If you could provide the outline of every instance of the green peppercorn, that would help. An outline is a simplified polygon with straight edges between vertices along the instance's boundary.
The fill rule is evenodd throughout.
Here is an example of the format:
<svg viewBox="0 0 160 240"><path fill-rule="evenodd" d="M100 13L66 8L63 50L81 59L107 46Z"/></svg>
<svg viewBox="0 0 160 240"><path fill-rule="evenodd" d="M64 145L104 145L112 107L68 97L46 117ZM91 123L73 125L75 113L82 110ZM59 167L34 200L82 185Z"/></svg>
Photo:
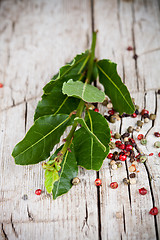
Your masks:
<svg viewBox="0 0 160 240"><path fill-rule="evenodd" d="M116 144L114 142L110 142L109 145L110 149L112 149L116 148Z"/></svg>
<svg viewBox="0 0 160 240"><path fill-rule="evenodd" d="M152 120L155 120L156 119L156 115L154 114L150 114L149 118Z"/></svg>
<svg viewBox="0 0 160 240"><path fill-rule="evenodd" d="M133 127L131 126L129 126L127 130L130 134L131 133L133 132Z"/></svg>
<svg viewBox="0 0 160 240"><path fill-rule="evenodd" d="M147 157L145 155L141 155L143 156L140 156L140 162L143 163L147 160Z"/></svg>
<svg viewBox="0 0 160 240"><path fill-rule="evenodd" d="M137 105L135 105L135 109L138 110L139 110L139 106Z"/></svg>
<svg viewBox="0 0 160 240"><path fill-rule="evenodd" d="M121 135L119 133L115 133L114 136L115 139L120 139Z"/></svg>
<svg viewBox="0 0 160 240"><path fill-rule="evenodd" d="M122 163L120 162L116 162L117 168L121 168L122 167Z"/></svg>
<svg viewBox="0 0 160 240"><path fill-rule="evenodd" d="M110 118L110 122L113 123L115 123L116 122L116 118L113 114Z"/></svg>
<svg viewBox="0 0 160 240"><path fill-rule="evenodd" d="M147 143L147 139L144 138L140 140L140 142L142 145L146 145Z"/></svg>
<svg viewBox="0 0 160 240"><path fill-rule="evenodd" d="M154 147L159 148L160 148L160 141L156 141L154 144Z"/></svg>
<svg viewBox="0 0 160 240"><path fill-rule="evenodd" d="M137 122L137 126L143 127L141 126L143 126L143 122L139 120Z"/></svg>

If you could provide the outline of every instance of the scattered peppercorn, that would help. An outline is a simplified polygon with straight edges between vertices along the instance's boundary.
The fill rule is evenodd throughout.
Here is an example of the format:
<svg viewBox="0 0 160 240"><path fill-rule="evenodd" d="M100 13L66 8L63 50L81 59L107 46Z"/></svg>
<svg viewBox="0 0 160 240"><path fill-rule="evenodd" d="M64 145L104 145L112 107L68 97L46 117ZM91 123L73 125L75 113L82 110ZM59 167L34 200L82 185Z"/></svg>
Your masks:
<svg viewBox="0 0 160 240"><path fill-rule="evenodd" d="M117 145L113 142L110 142L109 145L110 149L114 149L116 146Z"/></svg>
<svg viewBox="0 0 160 240"><path fill-rule="evenodd" d="M137 116L136 112L135 114L134 112L132 115L133 118L136 118Z"/></svg>
<svg viewBox="0 0 160 240"><path fill-rule="evenodd" d="M158 208L156 207L154 207L148 212L152 215L157 215L158 213Z"/></svg>
<svg viewBox="0 0 160 240"><path fill-rule="evenodd" d="M107 157L108 159L112 159L113 155L112 153L109 153Z"/></svg>
<svg viewBox="0 0 160 240"><path fill-rule="evenodd" d="M113 107L112 103L108 103L107 106L108 109L112 109Z"/></svg>
<svg viewBox="0 0 160 240"><path fill-rule="evenodd" d="M120 139L121 135L119 133L115 133L114 136L115 139Z"/></svg>
<svg viewBox="0 0 160 240"><path fill-rule="evenodd" d="M123 183L129 185L130 184L130 180L126 178L124 178L123 181Z"/></svg>
<svg viewBox="0 0 160 240"><path fill-rule="evenodd" d="M112 170L116 170L117 169L117 165L115 164L112 165Z"/></svg>
<svg viewBox="0 0 160 240"><path fill-rule="evenodd" d="M146 145L147 143L147 139L144 138L140 140L140 142L142 145Z"/></svg>
<svg viewBox="0 0 160 240"><path fill-rule="evenodd" d="M143 127L141 126L143 126L143 122L139 120L137 122L137 126Z"/></svg>
<svg viewBox="0 0 160 240"><path fill-rule="evenodd" d="M150 152L149 156L153 156L155 154L151 153Z"/></svg>
<svg viewBox="0 0 160 240"><path fill-rule="evenodd" d="M128 133L132 133L133 131L133 127L131 126L129 126L128 130L127 128Z"/></svg>
<svg viewBox="0 0 160 240"><path fill-rule="evenodd" d="M94 182L96 186L101 186L102 184L102 183L101 179L97 178Z"/></svg>
<svg viewBox="0 0 160 240"><path fill-rule="evenodd" d="M132 46L128 46L127 49L128 51L132 51L133 49L133 47Z"/></svg>
<svg viewBox="0 0 160 240"><path fill-rule="evenodd" d="M113 115L111 115L110 120L111 123L115 123L116 121L116 117Z"/></svg>
<svg viewBox="0 0 160 240"><path fill-rule="evenodd" d="M160 156L160 151L158 154L159 158Z"/></svg>
<svg viewBox="0 0 160 240"><path fill-rule="evenodd" d="M0 84L0 88L3 88L3 84L1 82Z"/></svg>
<svg viewBox="0 0 160 240"><path fill-rule="evenodd" d="M145 109L144 108L141 112L142 117L144 114L149 114L149 111Z"/></svg>
<svg viewBox="0 0 160 240"><path fill-rule="evenodd" d="M118 188L118 183L116 182L112 182L110 185L111 188L114 189Z"/></svg>
<svg viewBox="0 0 160 240"><path fill-rule="evenodd" d="M41 189L37 189L35 192L36 195L41 195L42 190Z"/></svg>
<svg viewBox="0 0 160 240"><path fill-rule="evenodd" d="M147 157L145 155L141 155L143 156L140 156L140 162L143 163L147 160Z"/></svg>
<svg viewBox="0 0 160 240"><path fill-rule="evenodd" d="M124 161L127 159L126 155L121 155L123 154L119 155L119 160Z"/></svg>
<svg viewBox="0 0 160 240"><path fill-rule="evenodd" d="M156 141L154 144L154 147L159 148L160 148L160 141Z"/></svg>
<svg viewBox="0 0 160 240"><path fill-rule="evenodd" d="M138 56L136 53L133 57L134 60L137 60Z"/></svg>
<svg viewBox="0 0 160 240"><path fill-rule="evenodd" d="M149 118L152 120L155 120L156 119L156 115L154 114L150 114Z"/></svg>
<svg viewBox="0 0 160 240"><path fill-rule="evenodd" d="M149 118L144 118L144 123L148 123L149 122Z"/></svg>
<svg viewBox="0 0 160 240"><path fill-rule="evenodd" d="M120 148L118 149L124 150L125 148L125 144L122 144L118 146Z"/></svg>
<svg viewBox="0 0 160 240"><path fill-rule="evenodd" d="M143 134L139 134L137 137L138 140L140 140L144 138L144 135Z"/></svg>
<svg viewBox="0 0 160 240"><path fill-rule="evenodd" d="M147 190L143 187L144 188L139 189L139 193L142 195L146 195L147 194Z"/></svg>
<svg viewBox="0 0 160 240"><path fill-rule="evenodd" d="M72 183L74 185L76 185L80 183L80 179L78 177L74 177L76 178L73 178Z"/></svg>
<svg viewBox="0 0 160 240"><path fill-rule="evenodd" d="M132 145L129 144L125 146L126 151L128 151L132 150L133 146L132 148Z"/></svg>
<svg viewBox="0 0 160 240"><path fill-rule="evenodd" d="M135 178L136 176L136 174L134 173L132 173L128 176L131 178Z"/></svg>
<svg viewBox="0 0 160 240"><path fill-rule="evenodd" d="M112 109L108 111L108 114L113 115L115 114L113 113L115 113L113 109Z"/></svg>
<svg viewBox="0 0 160 240"><path fill-rule="evenodd" d="M95 112L99 112L99 109L97 108L94 109Z"/></svg>
<svg viewBox="0 0 160 240"><path fill-rule="evenodd" d="M154 134L156 137L160 137L160 133L158 132L154 132Z"/></svg>
<svg viewBox="0 0 160 240"><path fill-rule="evenodd" d="M116 162L117 168L121 168L122 167L122 163L120 162Z"/></svg>
<svg viewBox="0 0 160 240"><path fill-rule="evenodd" d="M131 135L128 133L129 132L125 133L122 135L121 136L122 138L129 137Z"/></svg>

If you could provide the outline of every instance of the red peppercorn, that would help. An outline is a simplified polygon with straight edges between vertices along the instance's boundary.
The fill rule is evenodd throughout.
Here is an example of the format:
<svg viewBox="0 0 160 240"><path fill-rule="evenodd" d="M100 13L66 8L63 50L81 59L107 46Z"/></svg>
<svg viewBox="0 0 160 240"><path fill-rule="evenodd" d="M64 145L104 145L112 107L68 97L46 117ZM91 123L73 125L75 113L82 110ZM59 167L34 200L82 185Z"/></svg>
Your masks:
<svg viewBox="0 0 160 240"><path fill-rule="evenodd" d="M133 47L132 46L128 46L127 50L130 51L134 50L133 49Z"/></svg>
<svg viewBox="0 0 160 240"><path fill-rule="evenodd" d="M119 140L118 140L114 143L119 146L120 145L123 143Z"/></svg>
<svg viewBox="0 0 160 240"><path fill-rule="evenodd" d="M133 146L132 148L132 145L129 144L125 146L126 151L128 151L132 150Z"/></svg>
<svg viewBox="0 0 160 240"><path fill-rule="evenodd" d="M114 189L118 188L118 183L116 182L112 182L110 185L111 188Z"/></svg>
<svg viewBox="0 0 160 240"><path fill-rule="evenodd" d="M3 88L3 84L1 82L0 84L0 88Z"/></svg>
<svg viewBox="0 0 160 240"><path fill-rule="evenodd" d="M119 157L119 160L124 161L126 160L127 156L126 155L122 155L122 153Z"/></svg>
<svg viewBox="0 0 160 240"><path fill-rule="evenodd" d="M112 130L110 130L110 134L112 134Z"/></svg>
<svg viewBox="0 0 160 240"><path fill-rule="evenodd" d="M150 152L149 156L153 156L155 154L151 153Z"/></svg>
<svg viewBox="0 0 160 240"><path fill-rule="evenodd" d="M157 215L158 213L158 208L156 207L154 207L148 212L152 215Z"/></svg>
<svg viewBox="0 0 160 240"><path fill-rule="evenodd" d="M160 137L160 133L158 132L154 132L154 134L156 137Z"/></svg>
<svg viewBox="0 0 160 240"><path fill-rule="evenodd" d="M160 151L158 154L159 158L160 156Z"/></svg>
<svg viewBox="0 0 160 240"><path fill-rule="evenodd" d="M120 149L124 150L125 148L125 144L122 144L118 146Z"/></svg>
<svg viewBox="0 0 160 240"><path fill-rule="evenodd" d="M108 111L108 114L113 115L115 114L113 113L115 113L113 109L112 109Z"/></svg>
<svg viewBox="0 0 160 240"><path fill-rule="evenodd" d="M144 114L149 114L149 111L145 109L144 108L141 112L142 117Z"/></svg>
<svg viewBox="0 0 160 240"><path fill-rule="evenodd" d="M112 159L113 155L112 153L109 153L107 157L108 159Z"/></svg>
<svg viewBox="0 0 160 240"><path fill-rule="evenodd" d="M36 195L41 195L42 190L41 189L37 189L35 192Z"/></svg>
<svg viewBox="0 0 160 240"><path fill-rule="evenodd" d="M132 115L133 118L136 118L137 116L136 112L135 114L134 112Z"/></svg>
<svg viewBox="0 0 160 240"><path fill-rule="evenodd" d="M142 195L146 195L147 194L147 190L143 187L144 188L139 189L139 193Z"/></svg>
<svg viewBox="0 0 160 240"><path fill-rule="evenodd" d="M96 186L101 186L102 184L102 183L101 179L98 178L94 181Z"/></svg>
<svg viewBox="0 0 160 240"><path fill-rule="evenodd" d="M137 137L138 140L140 140L144 138L144 135L143 134L139 134Z"/></svg>
<svg viewBox="0 0 160 240"><path fill-rule="evenodd" d="M99 109L97 108L94 109L95 112L99 112Z"/></svg>

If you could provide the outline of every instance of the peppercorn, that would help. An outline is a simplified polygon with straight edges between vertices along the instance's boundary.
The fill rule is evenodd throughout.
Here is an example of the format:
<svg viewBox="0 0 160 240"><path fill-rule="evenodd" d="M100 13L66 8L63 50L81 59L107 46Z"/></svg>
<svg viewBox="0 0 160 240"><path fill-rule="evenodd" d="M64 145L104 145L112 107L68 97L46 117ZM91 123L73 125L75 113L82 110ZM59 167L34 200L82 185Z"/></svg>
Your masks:
<svg viewBox="0 0 160 240"><path fill-rule="evenodd" d="M156 115L154 114L150 114L149 118L152 120L155 120L156 119Z"/></svg>
<svg viewBox="0 0 160 240"><path fill-rule="evenodd" d="M137 116L136 112L135 114L134 112L132 115L133 118L136 118Z"/></svg>
<svg viewBox="0 0 160 240"><path fill-rule="evenodd" d="M149 118L144 118L144 123L148 123L149 122Z"/></svg>
<svg viewBox="0 0 160 240"><path fill-rule="evenodd" d="M129 169L129 172L133 172L137 170L136 169L135 165L131 165L128 169Z"/></svg>
<svg viewBox="0 0 160 240"><path fill-rule="evenodd" d="M109 153L107 157L108 159L112 159L113 155L112 153Z"/></svg>
<svg viewBox="0 0 160 240"><path fill-rule="evenodd" d="M136 128L137 133L138 132L142 129L138 126L137 128Z"/></svg>
<svg viewBox="0 0 160 240"><path fill-rule="evenodd" d="M115 139L120 139L121 135L119 133L115 133L114 136Z"/></svg>
<svg viewBox="0 0 160 240"><path fill-rule="evenodd" d="M144 188L139 189L139 193L142 195L146 195L147 194L147 190L143 187Z"/></svg>
<svg viewBox="0 0 160 240"><path fill-rule="evenodd" d="M140 114L139 113L138 109L136 109L135 112L136 115Z"/></svg>
<svg viewBox="0 0 160 240"><path fill-rule="evenodd" d="M109 145L110 149L112 149L116 148L116 144L114 142L110 142Z"/></svg>
<svg viewBox="0 0 160 240"><path fill-rule="evenodd" d="M125 133L122 135L121 136L122 138L129 137L131 135L128 133L129 132Z"/></svg>
<svg viewBox="0 0 160 240"><path fill-rule="evenodd" d="M156 141L154 144L154 147L159 148L160 148L160 141Z"/></svg>
<svg viewBox="0 0 160 240"><path fill-rule="evenodd" d="M112 109L113 107L112 103L110 101L107 105L108 110L109 109Z"/></svg>
<svg viewBox="0 0 160 240"><path fill-rule="evenodd" d="M101 186L102 184L102 183L101 179L97 178L94 182L96 186Z"/></svg>
<svg viewBox="0 0 160 240"><path fill-rule="evenodd" d="M122 167L122 163L120 162L116 162L117 168L121 168Z"/></svg>
<svg viewBox="0 0 160 240"><path fill-rule="evenodd" d="M143 122L139 120L137 122L137 126L143 127L141 126L143 126Z"/></svg>
<svg viewBox="0 0 160 240"><path fill-rule="evenodd" d="M113 160L111 160L110 163L111 166L116 164L117 163Z"/></svg>
<svg viewBox="0 0 160 240"><path fill-rule="evenodd" d="M140 142L142 145L146 145L147 143L147 139L143 138L145 139L141 139Z"/></svg>
<svg viewBox="0 0 160 240"><path fill-rule="evenodd" d="M149 118L149 114L145 113L143 116L143 118Z"/></svg>
<svg viewBox="0 0 160 240"><path fill-rule="evenodd" d="M130 180L126 178L124 178L123 181L123 183L129 185L130 184Z"/></svg>
<svg viewBox="0 0 160 240"><path fill-rule="evenodd" d="M129 126L128 130L127 128L128 133L132 133L133 131L133 127L131 126Z"/></svg>
<svg viewBox="0 0 160 240"><path fill-rule="evenodd" d="M139 110L139 106L137 105L135 105L135 109L138 110Z"/></svg>
<svg viewBox="0 0 160 240"><path fill-rule="evenodd" d="M144 114L149 114L149 111L145 109L144 108L141 112L142 117Z"/></svg>
<svg viewBox="0 0 160 240"><path fill-rule="evenodd" d="M144 135L143 134L139 134L137 137L138 140L140 140L144 138Z"/></svg>
<svg viewBox="0 0 160 240"><path fill-rule="evenodd" d="M124 142L128 142L128 137L125 137L124 140Z"/></svg>
<svg viewBox="0 0 160 240"><path fill-rule="evenodd" d="M117 169L117 165L115 164L113 165L112 166L112 170L116 170Z"/></svg>
<svg viewBox="0 0 160 240"><path fill-rule="evenodd" d="M156 207L154 207L148 212L152 215L157 215L158 213L158 208Z"/></svg>
<svg viewBox="0 0 160 240"><path fill-rule="evenodd" d="M116 161L117 160L119 159L119 154L116 150L113 154L113 158L112 159Z"/></svg>
<svg viewBox="0 0 160 240"><path fill-rule="evenodd" d="M77 177L76 177L72 179L72 185L76 185L80 183L80 179Z"/></svg>
<svg viewBox="0 0 160 240"><path fill-rule="evenodd" d="M160 137L160 133L158 132L154 132L154 134L156 137Z"/></svg>
<svg viewBox="0 0 160 240"><path fill-rule="evenodd" d="M135 178L136 176L136 174L134 173L132 173L128 176L131 178Z"/></svg>
<svg viewBox="0 0 160 240"><path fill-rule="evenodd" d="M118 188L118 183L116 182L112 182L110 185L111 188L114 189Z"/></svg>
<svg viewBox="0 0 160 240"><path fill-rule="evenodd" d="M115 123L116 122L116 118L113 114L110 118L110 122L113 123Z"/></svg>
<svg viewBox="0 0 160 240"><path fill-rule="evenodd" d="M147 157L145 155L141 155L143 156L140 156L140 162L143 163L147 160Z"/></svg>

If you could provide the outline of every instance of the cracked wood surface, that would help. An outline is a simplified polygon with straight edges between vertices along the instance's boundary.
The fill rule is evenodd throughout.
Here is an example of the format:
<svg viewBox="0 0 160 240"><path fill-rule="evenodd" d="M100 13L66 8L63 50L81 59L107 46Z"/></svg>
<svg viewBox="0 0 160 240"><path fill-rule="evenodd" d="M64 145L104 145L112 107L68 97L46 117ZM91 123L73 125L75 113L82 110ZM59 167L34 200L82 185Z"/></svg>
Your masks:
<svg viewBox="0 0 160 240"><path fill-rule="evenodd" d="M157 140L152 133L160 130L160 95L156 93L160 86L159 78L160 72L159 66L160 56L160 35L159 6L157 0L135 0L89 1L85 0L79 1L69 0L51 1L39 0L21 1L1 0L0 7L0 80L5 86L0 90L0 179L0 218L1 226L0 239L18 239L22 240L51 238L63 240L74 239L114 239L159 239L160 233L160 214L154 217L147 213L154 205L160 209L160 162L157 156L158 149L153 148L153 143ZM138 164L137 184L129 186L122 184L122 179L129 175L128 168L130 162L125 162L122 168L116 171L109 169L108 160L105 160L102 169L98 173L80 168L79 175L82 183L72 188L67 194L53 201L51 196L44 191L44 173L40 164L32 166L16 166L11 156L14 145L23 138L26 132L33 123L33 116L36 105L42 93L42 88L57 71L63 65L68 62L77 54L89 47L92 31L96 29L100 30L97 38L96 57L101 58L109 58L117 63L118 72L129 89L140 109L146 107L149 111L157 114L156 120L144 125L140 133L147 134L148 146L139 146L144 153L154 152L154 156L148 158L146 164ZM127 118L110 125L113 131L124 133L129 125L135 126L138 119ZM101 188L95 188L94 183L95 177L101 177L103 184ZM142 187L146 187L149 193L145 196L138 195L138 189ZM120 184L117 190L109 188L110 181L116 181ZM40 187L43 191L42 196L35 196L34 191ZM135 51L126 51L127 46L133 46ZM108 110L100 105L100 111L102 114ZM22 199L26 193L29 199ZM132 58L137 54L138 58ZM135 139L138 133L134 133Z"/></svg>

